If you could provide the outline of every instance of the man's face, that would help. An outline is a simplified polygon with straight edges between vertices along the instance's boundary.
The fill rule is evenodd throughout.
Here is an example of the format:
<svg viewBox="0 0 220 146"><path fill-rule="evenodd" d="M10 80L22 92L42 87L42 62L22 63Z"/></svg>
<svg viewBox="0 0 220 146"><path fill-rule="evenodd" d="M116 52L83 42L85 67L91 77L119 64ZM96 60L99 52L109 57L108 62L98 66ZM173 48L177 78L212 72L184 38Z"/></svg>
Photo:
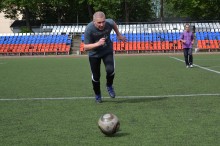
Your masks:
<svg viewBox="0 0 220 146"><path fill-rule="evenodd" d="M103 30L105 26L105 17L101 18L95 18L94 20L95 28L96 26L99 30Z"/></svg>
<svg viewBox="0 0 220 146"><path fill-rule="evenodd" d="M189 25L186 25L185 28L185 30L189 32L190 30L190 29Z"/></svg>

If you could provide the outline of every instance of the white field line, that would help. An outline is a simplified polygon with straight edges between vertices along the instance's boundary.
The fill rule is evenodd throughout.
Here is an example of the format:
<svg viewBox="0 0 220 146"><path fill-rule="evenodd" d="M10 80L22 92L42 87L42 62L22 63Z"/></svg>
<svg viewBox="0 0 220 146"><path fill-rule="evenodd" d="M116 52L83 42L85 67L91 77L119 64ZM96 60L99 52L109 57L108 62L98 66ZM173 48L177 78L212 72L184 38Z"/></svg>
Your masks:
<svg viewBox="0 0 220 146"><path fill-rule="evenodd" d="M209 68L219 68L220 66L209 66Z"/></svg>
<svg viewBox="0 0 220 146"><path fill-rule="evenodd" d="M201 66L196 64L192 64L195 66L201 69L205 70L219 74L220 74L220 72L215 70L204 67ZM171 58L181 62L185 62L184 63L186 62L178 58L174 57L169 57Z"/></svg>
<svg viewBox="0 0 220 146"><path fill-rule="evenodd" d="M220 59L194 59L194 60L207 61L219 61Z"/></svg>
<svg viewBox="0 0 220 146"><path fill-rule="evenodd" d="M177 97L175 98L182 97L193 97L210 96L219 96L220 98L220 93L211 94L211 93L209 94L190 94L174 95L163 95L147 96L118 96L115 98L124 99L134 99L147 98L145 99L150 98L172 98ZM19 98L5 99L7 98L0 99L0 101L31 101L48 100L68 100L85 99L94 99L94 97L56 97L52 98L53 97L49 98ZM102 97L105 98L109 98L107 97Z"/></svg>

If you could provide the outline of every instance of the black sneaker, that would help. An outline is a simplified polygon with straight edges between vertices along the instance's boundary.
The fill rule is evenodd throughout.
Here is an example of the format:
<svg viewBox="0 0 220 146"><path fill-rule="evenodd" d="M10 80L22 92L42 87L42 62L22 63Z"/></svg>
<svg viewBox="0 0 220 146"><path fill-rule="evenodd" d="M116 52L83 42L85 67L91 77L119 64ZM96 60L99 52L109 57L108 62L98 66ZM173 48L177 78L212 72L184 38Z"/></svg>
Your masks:
<svg viewBox="0 0 220 146"><path fill-rule="evenodd" d="M102 102L102 98L101 95L95 95L95 99L96 103L101 103Z"/></svg>
<svg viewBox="0 0 220 146"><path fill-rule="evenodd" d="M116 94L115 96L115 92L113 86L108 86L106 87L109 94L111 98L115 98Z"/></svg>

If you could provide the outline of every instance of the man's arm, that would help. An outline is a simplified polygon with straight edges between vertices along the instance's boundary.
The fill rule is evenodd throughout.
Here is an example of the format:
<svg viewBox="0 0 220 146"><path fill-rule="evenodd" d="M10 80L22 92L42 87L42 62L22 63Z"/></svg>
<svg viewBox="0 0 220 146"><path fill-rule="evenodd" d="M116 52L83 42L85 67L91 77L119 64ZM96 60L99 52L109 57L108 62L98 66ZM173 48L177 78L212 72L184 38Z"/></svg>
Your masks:
<svg viewBox="0 0 220 146"><path fill-rule="evenodd" d="M124 41L122 42L126 42L126 37L122 36L118 29L117 25L114 21L113 28L119 40Z"/></svg>
<svg viewBox="0 0 220 146"><path fill-rule="evenodd" d="M194 37L193 32L191 38L192 42L191 40L192 46L194 43Z"/></svg>
<svg viewBox="0 0 220 146"><path fill-rule="evenodd" d="M105 44L105 38L101 38L98 42L94 43L93 44L92 38L93 40L91 33L89 29L87 29L85 30L84 39L84 47L85 51L87 51L92 50L100 46Z"/></svg>
<svg viewBox="0 0 220 146"><path fill-rule="evenodd" d="M105 44L105 38L101 38L98 42L89 44L85 44L84 42L84 47L85 51L93 50L94 49Z"/></svg>
<svg viewBox="0 0 220 146"><path fill-rule="evenodd" d="M180 37L180 41L184 43L186 42L184 39L184 34L182 33Z"/></svg>

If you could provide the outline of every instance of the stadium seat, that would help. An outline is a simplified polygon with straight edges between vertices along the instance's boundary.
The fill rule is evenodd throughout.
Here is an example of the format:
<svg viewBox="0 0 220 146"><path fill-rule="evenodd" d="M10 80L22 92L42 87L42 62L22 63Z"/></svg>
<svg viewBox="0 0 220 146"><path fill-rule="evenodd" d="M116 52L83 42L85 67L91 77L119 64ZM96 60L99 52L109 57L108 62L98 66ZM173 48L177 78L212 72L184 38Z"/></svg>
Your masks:
<svg viewBox="0 0 220 146"><path fill-rule="evenodd" d="M5 53L22 54L45 53L43 54L50 53L57 53L56 49L53 48L57 45L63 44L65 48L66 49L61 49L61 53L65 52L65 53L69 54L69 52L68 52L71 45L72 40L68 38L68 35L61 35L46 33L37 34L31 33L18 33L20 34L8 35L1 35L0 37L0 41L1 49L0 53Z"/></svg>

